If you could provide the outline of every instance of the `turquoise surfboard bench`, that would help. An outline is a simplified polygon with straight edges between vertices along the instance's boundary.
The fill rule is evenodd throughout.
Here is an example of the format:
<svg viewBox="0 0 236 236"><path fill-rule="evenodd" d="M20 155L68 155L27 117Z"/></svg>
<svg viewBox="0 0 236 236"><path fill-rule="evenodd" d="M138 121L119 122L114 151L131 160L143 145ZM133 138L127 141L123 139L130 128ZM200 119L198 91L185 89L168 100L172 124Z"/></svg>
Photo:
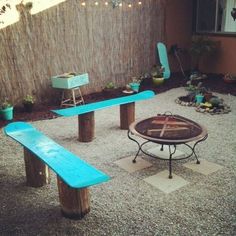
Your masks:
<svg viewBox="0 0 236 236"><path fill-rule="evenodd" d="M135 102L152 98L155 96L155 92L148 90L132 95L111 99L93 103L79 106L75 107L68 108L56 110L51 110L58 115L67 117L74 116L78 115L79 123L79 141L84 142L89 142L93 140L94 136L94 111L98 110L119 105L120 107L120 129L128 129L130 124L135 120Z"/></svg>
<svg viewBox="0 0 236 236"><path fill-rule="evenodd" d="M61 146L29 124L24 122L14 122L7 125L4 129L5 134L21 144L24 148L24 155L26 174L26 181L28 186L35 187L40 187L50 182L49 168L53 170L57 175L57 181L59 193L59 198L61 207L61 211L64 216L70 218L81 218L90 211L89 196L89 192L88 187L94 185L107 181L110 179L106 174L98 170Z"/></svg>
<svg viewBox="0 0 236 236"><path fill-rule="evenodd" d="M162 67L164 67L164 71L163 75L164 79L169 79L171 74L170 71L169 63L168 61L167 50L165 44L164 44L160 42L158 42L157 45L157 49L160 62Z"/></svg>

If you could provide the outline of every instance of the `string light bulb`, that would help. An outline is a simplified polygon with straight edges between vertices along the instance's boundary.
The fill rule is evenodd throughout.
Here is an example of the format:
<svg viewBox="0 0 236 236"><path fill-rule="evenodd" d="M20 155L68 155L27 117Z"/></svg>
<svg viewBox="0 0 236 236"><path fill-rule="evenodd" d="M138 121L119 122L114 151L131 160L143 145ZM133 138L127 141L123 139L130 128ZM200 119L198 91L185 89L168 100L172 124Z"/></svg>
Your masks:
<svg viewBox="0 0 236 236"><path fill-rule="evenodd" d="M113 8L117 6L122 7L123 5L122 1L120 0L112 0ZM84 1L80 4L84 7L86 6L86 2ZM98 6L99 4L98 0L97 2L96 0L94 3L95 6ZM108 0L107 2L106 0L104 3L105 6L108 6L109 4ZM142 1L138 1L138 5L140 6L142 5ZM127 6L130 8L132 7L132 5L130 2Z"/></svg>

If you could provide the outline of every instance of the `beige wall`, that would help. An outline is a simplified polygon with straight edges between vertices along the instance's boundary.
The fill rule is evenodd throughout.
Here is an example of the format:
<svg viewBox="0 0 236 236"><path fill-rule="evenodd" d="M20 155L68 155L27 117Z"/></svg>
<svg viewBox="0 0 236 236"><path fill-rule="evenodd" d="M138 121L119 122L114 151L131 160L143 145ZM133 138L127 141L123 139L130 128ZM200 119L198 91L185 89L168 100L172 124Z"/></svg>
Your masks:
<svg viewBox="0 0 236 236"><path fill-rule="evenodd" d="M191 44L192 28L192 16L193 0L167 0L166 8L165 41L167 44L168 48L173 44L177 43L180 47L185 48L189 48ZM219 53L214 56L204 59L200 65L201 70L206 73L232 73L236 74L236 36L233 37L229 36L208 36L213 40L219 41L221 45ZM172 72L180 71L177 61L173 56L169 56L170 66ZM190 69L190 63L191 61L189 55L182 55L182 61L185 69Z"/></svg>
<svg viewBox="0 0 236 236"><path fill-rule="evenodd" d="M236 74L236 35L235 37L223 36L212 36L211 39L220 42L220 47L219 52L216 56L208 57L207 59L203 60L200 66L201 66L202 71L206 72L207 73L220 73L224 74L229 73Z"/></svg>
<svg viewBox="0 0 236 236"><path fill-rule="evenodd" d="M169 49L171 45L176 44L182 48L189 48L191 42L192 28L192 0L167 0L166 11L166 22L165 29L166 33L165 40ZM177 61L175 57L169 55L170 66L172 72L181 71ZM185 70L190 68L190 63L189 56L185 54L186 55L181 55L181 59Z"/></svg>

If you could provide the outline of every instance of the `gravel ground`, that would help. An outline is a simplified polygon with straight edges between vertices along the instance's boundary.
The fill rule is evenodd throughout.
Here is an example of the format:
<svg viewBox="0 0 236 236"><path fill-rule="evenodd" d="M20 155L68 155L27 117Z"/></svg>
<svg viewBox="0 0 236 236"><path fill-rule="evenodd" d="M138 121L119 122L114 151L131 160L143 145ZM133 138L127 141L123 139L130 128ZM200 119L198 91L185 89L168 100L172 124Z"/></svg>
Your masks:
<svg viewBox="0 0 236 236"><path fill-rule="evenodd" d="M122 158L135 155L136 145L127 138L126 131L119 129L119 111L118 107L101 110L96 112L96 139L90 143L78 143L77 138L77 117L31 122L35 126L57 142L112 177L110 181L90 188L91 198L91 211L83 219L78 221L66 219L61 216L55 174L51 173L52 179L51 184L40 188L33 188L25 186L25 175L22 149L20 145L8 138L1 131L0 136L0 185L1 189L0 194L0 235L85 235L89 236L112 235L132 236L168 235L236 235L236 229L236 177L236 160L235 156L236 150L236 96L218 94L232 107L232 113L213 116L196 112L193 107L184 107L175 104L174 100L185 93L184 88L176 88L160 94L153 99L136 103L136 118L140 119L149 117L167 111L187 117L207 127L209 135L208 139L196 148L200 158L224 166L220 170L207 176L192 171L184 167L183 163L188 161L175 162L173 166L173 172L191 183L167 195L142 180L167 168L167 162L158 160L142 155L143 159L153 163L152 167L135 172L131 174L119 168L114 162Z"/></svg>

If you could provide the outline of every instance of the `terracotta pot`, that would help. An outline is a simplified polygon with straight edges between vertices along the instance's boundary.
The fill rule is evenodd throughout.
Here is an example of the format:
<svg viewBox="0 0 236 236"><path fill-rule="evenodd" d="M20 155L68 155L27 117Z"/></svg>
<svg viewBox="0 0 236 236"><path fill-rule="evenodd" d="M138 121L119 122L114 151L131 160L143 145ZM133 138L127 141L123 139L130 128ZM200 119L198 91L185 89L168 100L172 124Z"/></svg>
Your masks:
<svg viewBox="0 0 236 236"><path fill-rule="evenodd" d="M32 103L23 103L24 109L25 112L29 112L29 113L33 111L34 104Z"/></svg>
<svg viewBox="0 0 236 236"><path fill-rule="evenodd" d="M103 91L103 96L106 98L111 98L115 96L116 92L117 91L113 88L109 89L111 88L104 88Z"/></svg>
<svg viewBox="0 0 236 236"><path fill-rule="evenodd" d="M230 75L231 74L226 74L223 78L226 83L236 83L236 76Z"/></svg>
<svg viewBox="0 0 236 236"><path fill-rule="evenodd" d="M231 83L229 84L233 83L236 83L236 79L232 79L224 78L224 81L227 83Z"/></svg>
<svg viewBox="0 0 236 236"><path fill-rule="evenodd" d="M208 101L212 98L212 93L210 92L208 92L204 94L205 101L209 102Z"/></svg>

